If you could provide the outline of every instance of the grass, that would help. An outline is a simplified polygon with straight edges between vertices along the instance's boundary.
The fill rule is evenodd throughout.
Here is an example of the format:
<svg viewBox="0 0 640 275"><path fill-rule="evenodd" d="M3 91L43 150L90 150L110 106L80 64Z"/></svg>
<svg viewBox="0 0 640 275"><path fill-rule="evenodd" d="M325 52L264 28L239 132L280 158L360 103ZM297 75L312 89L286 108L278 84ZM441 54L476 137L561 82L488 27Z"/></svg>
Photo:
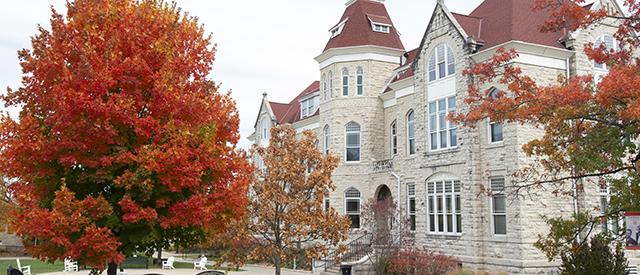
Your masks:
<svg viewBox="0 0 640 275"><path fill-rule="evenodd" d="M64 270L64 266L63 262L57 262L53 264L31 259L21 259L20 261L22 266L26 266L31 265L31 274L38 274L54 272L61 272ZM17 264L15 259L11 260L0 260L0 272L6 272L7 268L10 266L17 268Z"/></svg>

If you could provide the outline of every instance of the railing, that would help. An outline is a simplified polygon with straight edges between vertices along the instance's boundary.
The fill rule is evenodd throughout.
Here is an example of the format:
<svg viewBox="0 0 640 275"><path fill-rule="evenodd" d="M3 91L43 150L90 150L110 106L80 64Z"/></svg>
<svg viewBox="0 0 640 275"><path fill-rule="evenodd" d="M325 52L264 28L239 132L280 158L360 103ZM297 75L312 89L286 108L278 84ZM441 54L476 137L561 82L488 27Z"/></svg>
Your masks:
<svg viewBox="0 0 640 275"><path fill-rule="evenodd" d="M340 255L338 250L335 250L328 254L323 260L323 262L317 265L314 264L314 269L322 268L326 271L331 268L343 262L354 262L359 260L366 256L372 252L372 245L371 243L373 235L369 233L365 233L365 234L352 241L346 245L347 249L344 253ZM337 258L340 262L335 262Z"/></svg>
<svg viewBox="0 0 640 275"><path fill-rule="evenodd" d="M378 172L389 171L393 169L393 159L387 159L389 160L374 161L373 164L373 168L374 172Z"/></svg>

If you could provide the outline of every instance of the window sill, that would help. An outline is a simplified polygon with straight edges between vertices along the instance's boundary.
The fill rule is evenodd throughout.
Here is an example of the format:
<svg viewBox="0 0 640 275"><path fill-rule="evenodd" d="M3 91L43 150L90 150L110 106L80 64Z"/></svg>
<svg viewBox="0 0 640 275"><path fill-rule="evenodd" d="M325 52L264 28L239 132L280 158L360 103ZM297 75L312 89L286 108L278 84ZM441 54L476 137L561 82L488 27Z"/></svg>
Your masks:
<svg viewBox="0 0 640 275"><path fill-rule="evenodd" d="M428 238L447 239L459 239L461 238L463 234L461 233L436 233L428 232L427 235Z"/></svg>
<svg viewBox="0 0 640 275"><path fill-rule="evenodd" d="M504 141L501 141L497 142L493 142L489 143L486 147L488 149L500 148L505 147Z"/></svg>
<svg viewBox="0 0 640 275"><path fill-rule="evenodd" d="M455 148L440 149L436 150L432 150L425 153L425 156L435 156L445 154L453 153L458 152L460 151L460 147L453 147Z"/></svg>

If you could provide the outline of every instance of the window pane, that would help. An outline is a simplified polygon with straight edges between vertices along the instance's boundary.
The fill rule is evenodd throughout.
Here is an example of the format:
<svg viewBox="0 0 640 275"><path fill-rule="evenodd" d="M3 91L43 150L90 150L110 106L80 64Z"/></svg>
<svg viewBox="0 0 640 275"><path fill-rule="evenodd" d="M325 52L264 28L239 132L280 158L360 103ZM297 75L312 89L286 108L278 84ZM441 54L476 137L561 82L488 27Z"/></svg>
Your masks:
<svg viewBox="0 0 640 275"><path fill-rule="evenodd" d="M430 122L429 127L430 132L433 132L437 130L437 116L435 114L431 114L433 115L430 115Z"/></svg>
<svg viewBox="0 0 640 275"><path fill-rule="evenodd" d="M451 129L450 132L450 146L453 147L457 146L457 129Z"/></svg>
<svg viewBox="0 0 640 275"><path fill-rule="evenodd" d="M416 228L416 217L415 215L411 215L410 218L410 230L414 231Z"/></svg>
<svg viewBox="0 0 640 275"><path fill-rule="evenodd" d="M447 148L447 131L441 131L440 134L440 147L443 148Z"/></svg>
<svg viewBox="0 0 640 275"><path fill-rule="evenodd" d="M358 148L348 148L347 151L347 161L359 161L360 159L360 149Z"/></svg>
<svg viewBox="0 0 640 275"><path fill-rule="evenodd" d="M449 97L448 100L448 107L449 111L451 111L456 108L456 98L454 95L453 97Z"/></svg>
<svg viewBox="0 0 640 275"><path fill-rule="evenodd" d="M415 154L416 150L415 141L415 139L410 139L409 142L409 154Z"/></svg>
<svg viewBox="0 0 640 275"><path fill-rule="evenodd" d="M429 228L430 232L435 232L435 215L429 215L429 222L430 226Z"/></svg>
<svg viewBox="0 0 640 275"><path fill-rule="evenodd" d="M349 216L351 220L351 228L360 228L360 215L349 215Z"/></svg>
<svg viewBox="0 0 640 275"><path fill-rule="evenodd" d="M347 204L347 208L346 212L350 213L355 212L359 212L360 210L360 205L359 200L355 200L351 199L350 201L349 198L346 202Z"/></svg>
<svg viewBox="0 0 640 275"><path fill-rule="evenodd" d="M444 78L446 75L446 64L443 62L442 62L438 64L438 78Z"/></svg>
<svg viewBox="0 0 640 275"><path fill-rule="evenodd" d="M447 232L452 233L454 232L453 223L453 215L446 215L447 223Z"/></svg>
<svg viewBox="0 0 640 275"><path fill-rule="evenodd" d="M347 147L351 148L354 147L359 147L360 145L360 134L356 133L348 133L347 136Z"/></svg>
<svg viewBox="0 0 640 275"><path fill-rule="evenodd" d="M438 149L437 133L433 133L430 135L431 145L431 149L434 150Z"/></svg>
<svg viewBox="0 0 640 275"><path fill-rule="evenodd" d="M494 234L499 235L505 235L506 233L506 216L502 215L498 215L494 216Z"/></svg>
<svg viewBox="0 0 640 275"><path fill-rule="evenodd" d="M429 103L429 113L431 114L435 114L437 112L437 108L436 108L437 106L435 101L433 101Z"/></svg>
<svg viewBox="0 0 640 275"><path fill-rule="evenodd" d="M462 233L462 228L461 215L456 215L456 226L457 224L456 232L458 233Z"/></svg>
<svg viewBox="0 0 640 275"><path fill-rule="evenodd" d="M496 213L505 213L506 211L506 200L504 195L494 195L493 198L493 212Z"/></svg>
<svg viewBox="0 0 640 275"><path fill-rule="evenodd" d="M439 117L439 129L442 130L446 129L447 125L446 124L446 113L444 112L440 112Z"/></svg>
<svg viewBox="0 0 640 275"><path fill-rule="evenodd" d="M409 201L409 212L411 213L415 213L416 208L415 207L415 198L411 198Z"/></svg>
<svg viewBox="0 0 640 275"><path fill-rule="evenodd" d="M491 142L498 142L503 140L503 128L501 123L492 123L491 126Z"/></svg>

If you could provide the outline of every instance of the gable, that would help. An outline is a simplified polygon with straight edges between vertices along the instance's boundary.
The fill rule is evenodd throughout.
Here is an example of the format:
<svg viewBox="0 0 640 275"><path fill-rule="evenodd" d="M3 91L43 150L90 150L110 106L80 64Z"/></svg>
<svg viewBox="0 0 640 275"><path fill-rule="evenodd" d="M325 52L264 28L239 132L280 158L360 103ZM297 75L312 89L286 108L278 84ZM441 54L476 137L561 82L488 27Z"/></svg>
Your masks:
<svg viewBox="0 0 640 275"><path fill-rule="evenodd" d="M420 45L417 50L418 53L413 63L416 64L420 58L425 47L428 46L428 42L434 37L438 37L455 32L462 40L466 42L469 36L457 21L452 13L445 6L438 2L430 19L430 21L424 34Z"/></svg>

